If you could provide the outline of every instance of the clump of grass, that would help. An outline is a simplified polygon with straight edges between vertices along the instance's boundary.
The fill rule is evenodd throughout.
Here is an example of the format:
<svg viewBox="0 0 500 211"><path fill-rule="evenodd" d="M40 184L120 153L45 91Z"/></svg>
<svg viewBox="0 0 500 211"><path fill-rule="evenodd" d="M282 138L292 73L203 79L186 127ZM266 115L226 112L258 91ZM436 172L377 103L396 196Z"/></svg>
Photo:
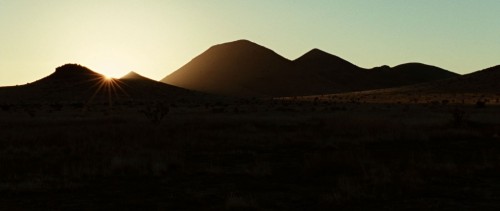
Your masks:
<svg viewBox="0 0 500 211"><path fill-rule="evenodd" d="M27 114L32 118L33 118L35 117L37 112L36 112L35 108L30 108L26 107L24 110L26 113Z"/></svg>
<svg viewBox="0 0 500 211"><path fill-rule="evenodd" d="M10 111L10 110L12 106L12 105L7 104L4 104L0 105L0 107L2 110L7 112Z"/></svg>
<svg viewBox="0 0 500 211"><path fill-rule="evenodd" d="M227 197L225 204L225 205L226 210L236 211L249 210L257 210L257 205L254 199L250 197L243 197L243 196L232 193Z"/></svg>
<svg viewBox="0 0 500 211"><path fill-rule="evenodd" d="M477 109L478 108L485 108L486 107L486 103L488 103L484 100L478 100L475 105Z"/></svg>
<svg viewBox="0 0 500 211"><path fill-rule="evenodd" d="M467 122L467 118L468 116L465 110L459 108L455 108L451 110L450 113L452 120L452 124L455 126L463 126Z"/></svg>
<svg viewBox="0 0 500 211"><path fill-rule="evenodd" d="M150 105L145 108L142 112L148 120L149 120L154 124L159 124L169 112L170 110L169 106L159 102L152 105Z"/></svg>
<svg viewBox="0 0 500 211"><path fill-rule="evenodd" d="M262 177L271 176L272 174L272 169L270 165L270 163L262 161L256 161L254 165L250 166L245 172L255 177Z"/></svg>

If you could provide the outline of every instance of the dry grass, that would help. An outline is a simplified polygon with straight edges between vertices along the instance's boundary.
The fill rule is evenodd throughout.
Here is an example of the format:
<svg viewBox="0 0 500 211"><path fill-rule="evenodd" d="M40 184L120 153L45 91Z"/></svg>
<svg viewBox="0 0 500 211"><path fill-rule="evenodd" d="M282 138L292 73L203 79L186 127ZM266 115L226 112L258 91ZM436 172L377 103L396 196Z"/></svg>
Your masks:
<svg viewBox="0 0 500 211"><path fill-rule="evenodd" d="M36 107L34 117L27 115L22 107L11 105L8 110L0 110L0 208L96 209L144 208L149 209L269 210L298 209L363 209L446 208L499 208L497 193L500 189L496 181L500 173L500 140L498 139L500 120L492 117L500 115L500 109L490 106L480 109L473 106L440 105L431 107L424 105L305 102L251 101L211 105L195 104L170 106L170 111L161 121L153 123L140 112L148 104L130 105L118 105L110 111L107 107L94 107L85 113L68 105ZM453 109L460 109L468 118L458 119ZM219 112L213 112L214 106L226 108Z"/></svg>

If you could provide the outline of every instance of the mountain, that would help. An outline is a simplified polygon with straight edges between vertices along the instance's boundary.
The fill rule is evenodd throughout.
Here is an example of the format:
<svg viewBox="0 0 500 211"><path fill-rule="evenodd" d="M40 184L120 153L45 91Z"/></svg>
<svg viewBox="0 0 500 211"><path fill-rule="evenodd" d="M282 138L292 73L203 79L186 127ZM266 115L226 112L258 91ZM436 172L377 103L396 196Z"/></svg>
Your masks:
<svg viewBox="0 0 500 211"><path fill-rule="evenodd" d="M320 94L342 92L349 90L355 90L359 88L358 82L362 81L362 73L363 69L341 58L318 49L313 49L300 57L293 61L296 68L300 69L304 75L303 77L311 76L315 77L316 80L310 82L310 84L322 83L323 88L314 90L313 94ZM305 95L311 94L310 92Z"/></svg>
<svg viewBox="0 0 500 211"><path fill-rule="evenodd" d="M291 88L293 81L290 80L296 73L292 62L281 56L271 50L246 40L240 40L234 42L213 46L203 53L170 75L161 80L162 82L189 89L218 94L227 95L251 95L260 96L285 94L286 90Z"/></svg>
<svg viewBox="0 0 500 211"><path fill-rule="evenodd" d="M195 97L200 97L204 94L194 92L189 90L170 85L153 80L143 76L135 72L131 72L116 81L125 92L127 96L133 99L148 100L161 100L177 98L188 97L190 98Z"/></svg>
<svg viewBox="0 0 500 211"><path fill-rule="evenodd" d="M139 74L133 71L132 71L127 74L121 77L120 80L152 80Z"/></svg>
<svg viewBox="0 0 500 211"><path fill-rule="evenodd" d="M415 84L451 78L457 76L457 74L434 66L418 63L408 63L399 65L394 67L384 66L367 69L361 68L341 58L318 49L314 49L294 61L298 65L317 74L322 78L333 79L338 83L345 82L341 86L353 91L375 89L403 86L410 84Z"/></svg>
<svg viewBox="0 0 500 211"><path fill-rule="evenodd" d="M500 80L500 65L492 67L478 71L458 77L445 80L432 82L413 86L405 87L400 90L408 91L430 92L439 93L481 93L496 94L500 93L500 83L498 83Z"/></svg>
<svg viewBox="0 0 500 211"><path fill-rule="evenodd" d="M407 103L430 103L434 104L441 103L464 104L474 104L480 101L496 104L500 104L500 82L500 65L460 76L447 79L393 88L334 94L321 96L317 95L304 97L304 99L312 99L316 98L329 99L334 99L337 101L348 100L346 101L355 100L360 102L381 103L394 103L398 102ZM413 71L409 67L406 71Z"/></svg>
<svg viewBox="0 0 500 211"><path fill-rule="evenodd" d="M378 72L372 75L376 75L376 79L379 85L375 88L381 89L379 88L397 87L428 82L435 81L452 78L458 76L458 74L445 70L441 68L429 65L418 63L406 63L391 68L387 66L377 69L378 68L371 69Z"/></svg>
<svg viewBox="0 0 500 211"><path fill-rule="evenodd" d="M331 67L335 67L337 72L359 71L363 69L341 58L331 54L323 51L319 49L313 49L295 60L294 59L294 63L300 66L315 69L325 70Z"/></svg>
<svg viewBox="0 0 500 211"><path fill-rule="evenodd" d="M238 41L217 45L212 47L170 75L161 80L162 82L189 89L215 94L239 96L286 96L303 95L320 92L323 90L330 90L331 85L331 81L325 80L315 74L310 74L304 71L293 62L283 57L271 50L247 40L238 40Z"/></svg>
<svg viewBox="0 0 500 211"><path fill-rule="evenodd" d="M405 64L391 68L387 66L369 69L359 67L341 58L318 49L313 49L295 60L289 60L269 49L247 40L236 41L217 45L210 48L173 73L165 77L161 82L193 90L216 94L242 96L292 96L324 94L386 88L444 79L457 76L457 74L432 66L414 63Z"/></svg>
<svg viewBox="0 0 500 211"><path fill-rule="evenodd" d="M7 102L27 102L31 101L44 102L102 102L122 100L173 100L180 97L197 95L193 92L185 89L162 83L143 77L134 77L126 79L110 79L83 66L75 64L67 64L60 67L56 68L55 72L46 77L32 83L20 86L4 87L0 87L0 101Z"/></svg>

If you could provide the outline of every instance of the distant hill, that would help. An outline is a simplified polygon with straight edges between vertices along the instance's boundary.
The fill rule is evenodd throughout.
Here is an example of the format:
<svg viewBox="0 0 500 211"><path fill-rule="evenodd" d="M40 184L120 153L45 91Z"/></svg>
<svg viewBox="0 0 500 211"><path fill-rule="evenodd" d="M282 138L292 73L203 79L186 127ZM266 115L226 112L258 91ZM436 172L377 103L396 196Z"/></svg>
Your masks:
<svg viewBox="0 0 500 211"><path fill-rule="evenodd" d="M121 87L125 90L127 96L133 99L148 100L159 100L172 99L186 97L200 97L205 95L200 93L199 93L182 88L166 84L150 79L139 74L134 72L131 72L126 75L122 77L117 81Z"/></svg>
<svg viewBox="0 0 500 211"><path fill-rule="evenodd" d="M386 66L370 69L361 68L341 58L318 49L313 49L297 59L292 61L285 58L271 50L247 40L240 40L213 46L176 71L162 79L161 82L189 89L210 93L226 95L247 96L290 96L324 94L385 88L401 86L455 77L457 74L432 66L415 63L404 64L393 68Z"/></svg>
<svg viewBox="0 0 500 211"><path fill-rule="evenodd" d="M160 81L170 84L194 90L217 94L230 95L249 95L254 96L277 95L285 93L292 88L294 81L290 81L298 74L292 62L281 56L271 50L245 40L241 40L230 43L213 46L202 54L198 56L175 72Z"/></svg>
<svg viewBox="0 0 500 211"><path fill-rule="evenodd" d="M423 84L416 86L412 86L404 88L404 90L411 90L427 92L446 93L481 93L500 94L500 65L492 67L478 71L455 78Z"/></svg>
<svg viewBox="0 0 500 211"><path fill-rule="evenodd" d="M165 83L193 90L216 94L239 96L284 96L303 95L330 87L329 86L329 81L319 79L316 75L310 74L305 74L291 61L283 57L271 50L246 40L240 40L234 42L213 46L203 53L161 81Z"/></svg>
<svg viewBox="0 0 500 211"><path fill-rule="evenodd" d="M68 102L106 102L110 100L171 100L181 97L196 95L193 91L158 82L141 76L137 74L129 74L125 79L110 79L83 66L75 64L67 64L60 67L56 68L55 72L48 76L32 83L20 86L4 87L0 87L0 102L28 102L32 101L43 102L57 102L61 101Z"/></svg>
<svg viewBox="0 0 500 211"><path fill-rule="evenodd" d="M500 65L460 76L447 79L399 87L383 89L325 95L316 95L306 96L300 99L310 100L317 99L332 100L338 102L347 101L349 102L353 101L373 103L394 103L398 102L405 103L431 103L474 104L480 101L487 101L491 104L500 104L500 77ZM412 71L412 67L404 71Z"/></svg>
<svg viewBox="0 0 500 211"><path fill-rule="evenodd" d="M412 85L405 86L381 90L366 91L372 93L434 93L453 94L472 93L495 94L500 94L500 77L500 65L477 71L464 75L443 80L434 81Z"/></svg>
<svg viewBox="0 0 500 211"><path fill-rule="evenodd" d="M293 62L296 68L300 70L305 77L313 76L316 79L308 83L312 85L319 83L322 84L321 89L317 89L312 92L306 94L321 94L341 92L363 89L365 88L359 85L362 83L366 83L368 75L363 75L363 69L341 58L318 49L313 49L295 60Z"/></svg>
<svg viewBox="0 0 500 211"><path fill-rule="evenodd" d="M418 63L406 63L390 68L386 66L378 69L377 68L371 69L377 71L372 75L376 75L379 84L378 88L398 87L402 86L422 83L442 80L452 78L459 76L458 74L445 70L441 68L429 65Z"/></svg>
<svg viewBox="0 0 500 211"><path fill-rule="evenodd" d="M137 73L132 71L125 75L120 78L120 80L152 80L148 78L141 75Z"/></svg>

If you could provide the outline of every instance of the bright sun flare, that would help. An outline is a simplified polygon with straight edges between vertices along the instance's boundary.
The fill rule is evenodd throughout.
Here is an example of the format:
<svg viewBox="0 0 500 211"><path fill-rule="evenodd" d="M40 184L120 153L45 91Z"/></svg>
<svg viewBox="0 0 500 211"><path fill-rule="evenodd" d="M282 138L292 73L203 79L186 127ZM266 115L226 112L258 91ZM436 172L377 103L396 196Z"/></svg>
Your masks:
<svg viewBox="0 0 500 211"><path fill-rule="evenodd" d="M106 75L105 74L103 75L105 80L111 80L114 78L112 76Z"/></svg>
<svg viewBox="0 0 500 211"><path fill-rule="evenodd" d="M111 62L101 62L103 63L98 63L89 65L90 68L95 71L105 76L107 78L105 79L119 78L126 74L127 73L127 69L131 69L125 65L117 65Z"/></svg>

